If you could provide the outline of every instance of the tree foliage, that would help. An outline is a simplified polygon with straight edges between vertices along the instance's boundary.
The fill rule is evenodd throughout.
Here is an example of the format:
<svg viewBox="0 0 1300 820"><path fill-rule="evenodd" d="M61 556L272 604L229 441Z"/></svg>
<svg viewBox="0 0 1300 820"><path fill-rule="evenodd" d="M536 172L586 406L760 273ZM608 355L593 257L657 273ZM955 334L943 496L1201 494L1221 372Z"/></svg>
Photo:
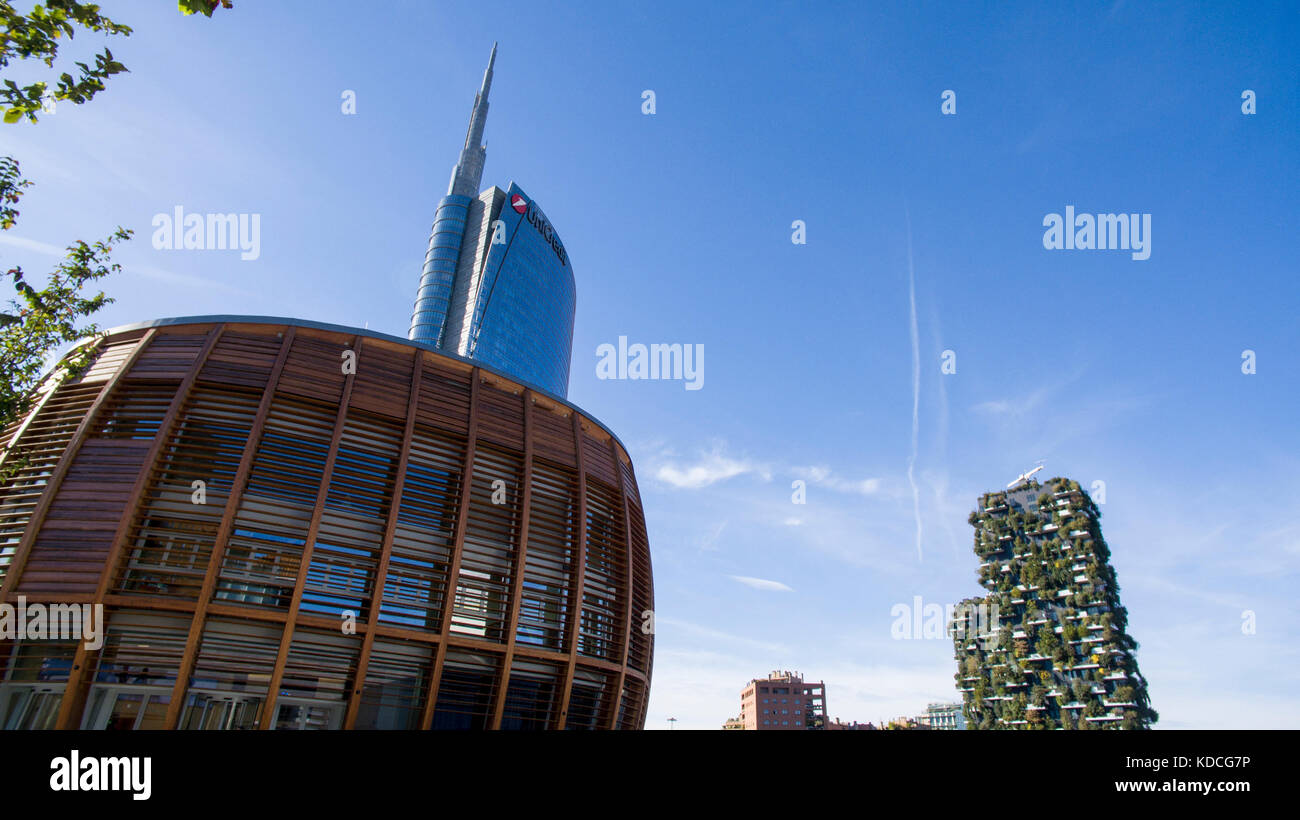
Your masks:
<svg viewBox="0 0 1300 820"><path fill-rule="evenodd" d="M219 6L226 9L232 9L232 4L231 0L179 0L179 10L187 16L198 12L210 18L215 9Z"/></svg>
<svg viewBox="0 0 1300 820"><path fill-rule="evenodd" d="M65 36L71 40L78 29L103 34L129 36L132 28L115 22L100 13L99 6L74 0L47 0L25 15L16 11L8 0L0 0L0 69L6 68L12 59L38 59L51 69L59 51L59 40ZM0 103L5 104L4 122L13 123L25 118L35 123L47 96L80 104L89 100L105 88L105 82L110 76L127 71L125 67L114 59L108 48L96 55L93 68L82 61L75 63L81 74L76 77L66 72L60 73L51 92L47 81L39 81L21 87L7 78L0 89Z"/></svg>
<svg viewBox="0 0 1300 820"><path fill-rule="evenodd" d="M53 69L62 38L73 39L78 31L108 35L130 36L133 29L102 14L99 5L71 0L46 0L25 14L16 11L9 0L0 0L0 72L14 60L36 59ZM48 100L85 103L105 88L105 82L112 76L129 70L114 58L110 49L106 48L94 57L94 65L76 61L77 77L65 71L50 81L42 80L21 86L7 78L0 86L0 106L4 107L4 123L15 123L25 119L34 123ZM232 8L231 0L178 0L178 8L185 16L199 13L210 18L217 7Z"/></svg>

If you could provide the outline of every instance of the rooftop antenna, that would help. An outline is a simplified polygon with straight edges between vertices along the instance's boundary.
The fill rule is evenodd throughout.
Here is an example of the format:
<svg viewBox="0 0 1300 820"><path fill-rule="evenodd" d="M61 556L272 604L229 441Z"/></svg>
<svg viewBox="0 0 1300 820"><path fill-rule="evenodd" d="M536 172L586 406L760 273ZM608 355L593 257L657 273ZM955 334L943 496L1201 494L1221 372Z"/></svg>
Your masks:
<svg viewBox="0 0 1300 820"><path fill-rule="evenodd" d="M1014 488L1023 482L1027 483L1034 474L1044 469L1044 466L1040 463L1037 467L1027 472L1021 474L1017 478L1007 485L1008 490Z"/></svg>
<svg viewBox="0 0 1300 820"><path fill-rule="evenodd" d="M674 716L667 719L670 724L670 730L673 729L677 720Z"/></svg>

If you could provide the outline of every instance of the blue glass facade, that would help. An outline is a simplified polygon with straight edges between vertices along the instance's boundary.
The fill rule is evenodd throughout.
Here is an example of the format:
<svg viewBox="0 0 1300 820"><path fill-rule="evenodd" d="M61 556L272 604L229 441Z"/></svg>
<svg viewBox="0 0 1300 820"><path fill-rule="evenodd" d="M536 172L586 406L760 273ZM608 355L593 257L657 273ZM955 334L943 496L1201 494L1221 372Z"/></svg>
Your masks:
<svg viewBox="0 0 1300 820"><path fill-rule="evenodd" d="M432 344L453 353L475 359L558 396L567 397L576 297L575 280L567 251L543 211L513 182L506 193L494 188L474 200L452 194L443 199L437 211L408 338Z"/></svg>
<svg viewBox="0 0 1300 820"><path fill-rule="evenodd" d="M576 284L567 252L543 211L513 182L495 219L500 221L488 248L473 309L468 349L460 352L562 397L567 396L573 330L576 307Z"/></svg>
<svg viewBox="0 0 1300 820"><path fill-rule="evenodd" d="M437 209L419 285L408 339L441 346L455 274L466 224L467 213L472 199L466 196L450 195L442 199Z"/></svg>

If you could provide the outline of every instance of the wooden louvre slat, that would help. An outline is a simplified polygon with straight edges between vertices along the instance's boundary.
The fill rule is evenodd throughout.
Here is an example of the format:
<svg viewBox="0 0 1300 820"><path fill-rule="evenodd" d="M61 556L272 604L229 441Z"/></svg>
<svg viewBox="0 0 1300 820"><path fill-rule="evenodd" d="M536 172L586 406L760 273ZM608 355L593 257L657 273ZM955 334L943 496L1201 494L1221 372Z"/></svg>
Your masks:
<svg viewBox="0 0 1300 820"><path fill-rule="evenodd" d="M361 638L357 636L300 627L294 631L279 689L284 697L340 702L347 699L361 644Z"/></svg>
<svg viewBox="0 0 1300 820"><path fill-rule="evenodd" d="M500 728L517 730L526 729L538 730L555 728L558 721L559 706L563 689L564 666L554 662L536 661L521 657L515 657L511 667L504 702L504 712Z"/></svg>
<svg viewBox="0 0 1300 820"><path fill-rule="evenodd" d="M373 413L404 420L406 416L412 372L412 358L409 350L365 339L360 346L356 378L350 400L352 406Z"/></svg>
<svg viewBox="0 0 1300 820"><path fill-rule="evenodd" d="M302 611L341 617L345 611L357 615L365 610L373 590L390 502L393 492L402 434L401 429L386 421L357 412L346 421L341 437L303 595Z"/></svg>
<svg viewBox="0 0 1300 820"><path fill-rule="evenodd" d="M594 730L602 728L609 723L615 697L614 686L614 677L609 672L580 664L575 669L571 683L571 692L565 728Z"/></svg>
<svg viewBox="0 0 1300 820"><path fill-rule="evenodd" d="M416 415L418 423L445 431L465 435L470 414L471 388L471 374L468 369L460 370L439 362L431 353L423 357L421 381Z"/></svg>
<svg viewBox="0 0 1300 820"><path fill-rule="evenodd" d="M127 374L127 378L133 380L159 380L179 382L191 371L207 340L211 327L200 325L181 328L168 328L159 332L135 362Z"/></svg>
<svg viewBox="0 0 1300 820"><path fill-rule="evenodd" d="M283 341L284 331L273 327L242 328L228 326L202 368L199 378L201 382L237 387L244 387L261 392L267 387Z"/></svg>
<svg viewBox="0 0 1300 820"><path fill-rule="evenodd" d="M461 546L461 558L452 613L452 633L481 637L492 642L504 642L511 584L520 523L519 497L521 492L522 466L520 457L481 441L474 453L473 477L470 490L468 524Z"/></svg>
<svg viewBox="0 0 1300 820"><path fill-rule="evenodd" d="M168 381L159 384L126 382L102 407L54 495L42 527L35 540L17 591L25 595L96 592L119 522L133 503L132 489L179 383Z"/></svg>
<svg viewBox="0 0 1300 820"><path fill-rule="evenodd" d="M584 425L582 440L583 446L584 465L589 473L608 485L616 485L618 481L608 439L602 440L593 435L590 426Z"/></svg>
<svg viewBox="0 0 1300 820"><path fill-rule="evenodd" d="M0 587L2 587L11 562L39 500L47 488L49 479L82 420L98 394L101 386L76 384L62 386L37 410L34 418L13 444L13 449L24 462L24 466L0 488Z"/></svg>
<svg viewBox="0 0 1300 820"><path fill-rule="evenodd" d="M566 626L572 605L571 594L578 529L577 478L573 470L538 459L534 463L529 529L520 608L516 631L516 642L559 652L567 652L569 647Z"/></svg>
<svg viewBox="0 0 1300 820"><path fill-rule="evenodd" d="M653 603L648 546L644 522L639 507L629 505L630 524L629 528L632 540L630 553L632 574L631 595L630 643L627 662L628 666L647 675L650 671L650 661L653 651L653 634L642 627L646 624L645 613L653 613Z"/></svg>
<svg viewBox="0 0 1300 820"><path fill-rule="evenodd" d="M581 614L578 651L580 655L610 660L620 659L621 636L625 631L625 601L621 594L626 556L625 532L620 497L616 490L591 478L587 484L587 538L581 604Z"/></svg>
<svg viewBox="0 0 1300 820"><path fill-rule="evenodd" d="M111 588L122 593L163 596L197 600L215 542L217 532L256 413L259 397L241 392L198 389L191 396L162 453L152 467L149 483L144 491Z"/></svg>
<svg viewBox="0 0 1300 820"><path fill-rule="evenodd" d="M343 369L346 360L344 354L348 352L356 353L351 338L335 334L325 335L320 331L302 330L296 334L287 360L275 388L279 392L318 401L336 407L341 399L346 378Z"/></svg>
<svg viewBox="0 0 1300 820"><path fill-rule="evenodd" d="M448 580L459 511L464 452L464 443L417 425L408 454L408 462L379 616L379 622L438 632L442 631L442 614L447 595Z"/></svg>
<svg viewBox="0 0 1300 820"><path fill-rule="evenodd" d="M355 728L368 729L417 729L425 705L434 649L430 644L389 639L377 639L371 650Z"/></svg>
<svg viewBox="0 0 1300 820"><path fill-rule="evenodd" d="M434 707L432 728L445 730L452 729L471 730L488 728L492 706L501 675L501 657L495 653L448 650L441 669L437 701Z"/></svg>
<svg viewBox="0 0 1300 820"><path fill-rule="evenodd" d="M575 458L571 418L557 411L534 407L532 423L534 428L530 438L537 456L567 467L574 467L576 462Z"/></svg>
<svg viewBox="0 0 1300 820"><path fill-rule="evenodd" d="M523 449L522 397L485 384L479 392L477 436L481 439L517 452Z"/></svg>

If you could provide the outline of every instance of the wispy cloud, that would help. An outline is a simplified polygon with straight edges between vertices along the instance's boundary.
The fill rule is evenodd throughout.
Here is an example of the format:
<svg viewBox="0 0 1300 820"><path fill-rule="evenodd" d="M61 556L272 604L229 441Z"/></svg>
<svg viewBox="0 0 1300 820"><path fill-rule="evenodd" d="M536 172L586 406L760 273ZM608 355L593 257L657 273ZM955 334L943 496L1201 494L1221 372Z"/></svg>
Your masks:
<svg viewBox="0 0 1300 820"><path fill-rule="evenodd" d="M753 649L768 655L785 655L791 652L791 647L781 643L758 639L732 633L680 619L668 617L656 617L655 624L657 638L671 638L669 642L679 645L690 643L689 639L698 638L706 639L708 648L722 647Z"/></svg>
<svg viewBox="0 0 1300 820"><path fill-rule="evenodd" d="M127 263L123 263L123 274L134 275L171 285L219 291L244 296L252 296L251 292L220 281L212 280L189 274L185 274L152 266ZM69 253L68 249L25 237L0 234L0 246L6 246L41 255L62 258Z"/></svg>
<svg viewBox="0 0 1300 820"><path fill-rule="evenodd" d="M730 578L735 581L742 584L758 590L771 591L792 591L790 587L782 583L776 581L746 576L741 576L731 575Z"/></svg>
<svg viewBox="0 0 1300 820"><path fill-rule="evenodd" d="M724 520L713 529L703 540L699 547L704 550L716 550L718 542L727 526L728 521Z"/></svg>
<svg viewBox="0 0 1300 820"><path fill-rule="evenodd" d="M1108 394L1096 389L1081 392L1075 387L1089 370L1084 363L1071 372L1063 374L1053 381L1041 384L1019 395L1004 396L980 402L972 406L972 411L990 425L993 432L1001 437L1000 445L1005 450L1030 459L1049 459L1065 445L1092 438L1121 421L1125 416L1149 407L1154 397L1120 392L1115 388Z"/></svg>
<svg viewBox="0 0 1300 820"><path fill-rule="evenodd" d="M945 469L933 472L928 471L923 474L931 488L933 496L931 516L937 518L954 555L959 552L958 542L952 523L962 520L962 512L968 507L965 503L953 497L949 490L949 474Z"/></svg>
<svg viewBox="0 0 1300 820"><path fill-rule="evenodd" d="M1235 612L1243 611L1250 608L1250 599L1243 593L1224 593L1214 589L1206 589L1202 581L1196 586L1176 582L1167 578L1159 576L1131 574L1127 580L1136 580L1153 590L1169 593L1178 598L1189 599Z"/></svg>
<svg viewBox="0 0 1300 820"><path fill-rule="evenodd" d="M195 288L216 290L239 295L252 296L250 292L223 282L206 279L195 275L185 274L146 265L124 264L123 271L129 274L137 274L146 278L171 284Z"/></svg>
<svg viewBox="0 0 1300 820"><path fill-rule="evenodd" d="M1016 419L1021 418L1037 410L1052 394L1066 385L1058 384L1042 386L1023 396L1012 398L985 401L974 405L972 409L976 412L997 418Z"/></svg>
<svg viewBox="0 0 1300 820"><path fill-rule="evenodd" d="M3 234L0 238L0 244L43 255L58 257L63 257L68 253L67 249L55 246L47 243L18 236Z"/></svg>
<svg viewBox="0 0 1300 820"><path fill-rule="evenodd" d="M771 480L771 471L762 465L747 459L730 457L724 454L722 445L718 445L709 453L692 462L666 462L660 465L655 473L657 479L673 487L681 489L699 489L737 476L749 474L760 476L764 481Z"/></svg>
<svg viewBox="0 0 1300 820"><path fill-rule="evenodd" d="M794 516L771 510L771 504L758 499L747 506L755 517L770 522L769 526L783 525L781 536L783 547L796 547L809 553L825 556L856 570L869 570L882 576L889 576L908 571L913 566L910 561L900 561L899 545L907 543L910 535L907 521L899 515L898 499L879 496L864 500L857 496L844 495L811 499Z"/></svg>
<svg viewBox="0 0 1300 820"><path fill-rule="evenodd" d="M809 467L797 467L792 470L793 474L813 485L824 487L834 491L860 494L866 496L875 495L880 491L883 481L879 478L871 478L856 480L843 478L834 474L830 468L825 466L811 466Z"/></svg>

